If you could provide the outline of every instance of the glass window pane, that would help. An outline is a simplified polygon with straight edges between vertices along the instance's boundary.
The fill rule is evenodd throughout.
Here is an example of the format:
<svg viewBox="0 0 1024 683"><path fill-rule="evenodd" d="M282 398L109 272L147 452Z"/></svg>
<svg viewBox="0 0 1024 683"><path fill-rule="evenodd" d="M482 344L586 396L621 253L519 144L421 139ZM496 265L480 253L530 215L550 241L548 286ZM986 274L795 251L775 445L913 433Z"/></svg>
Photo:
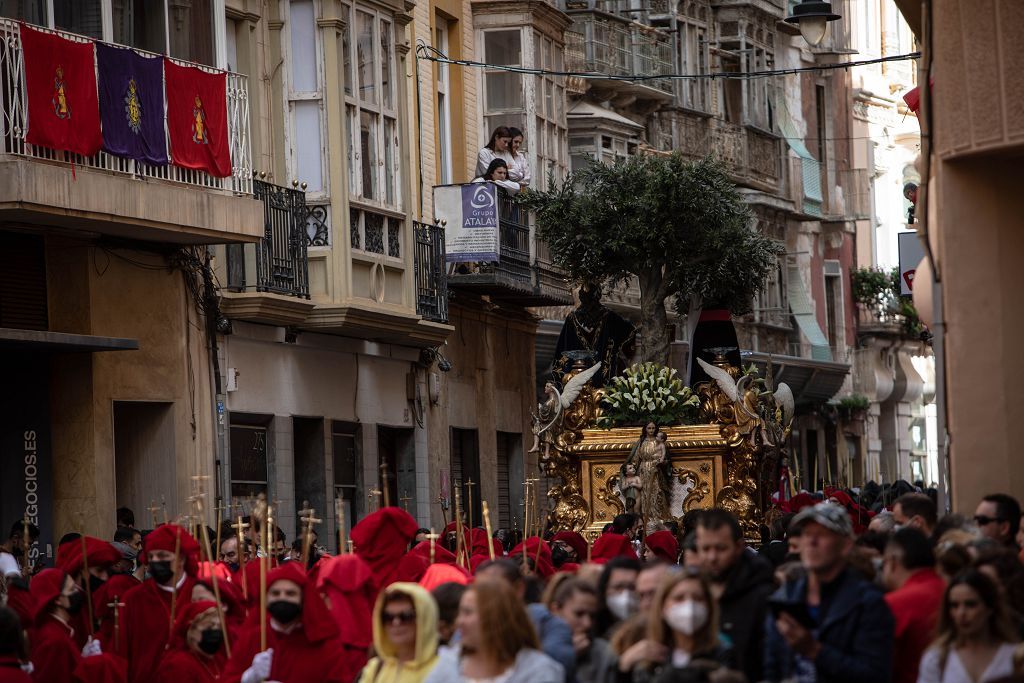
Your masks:
<svg viewBox="0 0 1024 683"><path fill-rule="evenodd" d="M499 72L486 73L485 79L486 83L487 109L491 111L512 110L523 110L522 74Z"/></svg>
<svg viewBox="0 0 1024 683"><path fill-rule="evenodd" d="M226 33L225 31L227 66L228 70L239 72L237 52L236 32L238 25L238 21L231 19L226 19Z"/></svg>
<svg viewBox="0 0 1024 683"><path fill-rule="evenodd" d="M165 26L164 0L126 0L112 4L113 42L163 54L167 49Z"/></svg>
<svg viewBox="0 0 1024 683"><path fill-rule="evenodd" d="M376 75L373 34L374 16L362 11L356 13L358 17L357 30L357 56L359 88L361 99L372 104L376 104L377 96L375 83Z"/></svg>
<svg viewBox="0 0 1024 683"><path fill-rule="evenodd" d="M388 205L398 205L397 190L397 180L398 166L396 162L398 154L398 141L397 124L394 119L384 118L384 158L385 200Z"/></svg>
<svg viewBox="0 0 1024 683"><path fill-rule="evenodd" d="M299 180L308 183L308 192L318 192L324 189L322 166L322 157L327 152L321 148L320 100L294 101L295 144L294 142L296 172Z"/></svg>
<svg viewBox="0 0 1024 683"><path fill-rule="evenodd" d="M231 477L232 481L253 482L267 482L267 432L265 428L232 425L230 431L230 457Z"/></svg>
<svg viewBox="0 0 1024 683"><path fill-rule="evenodd" d="M101 0L53 0L54 24L56 28L98 39L102 37Z"/></svg>
<svg viewBox="0 0 1024 683"><path fill-rule="evenodd" d="M347 6L343 6L343 15L345 19L345 25L342 34L342 45L344 64L344 86L345 94L349 96L353 95L353 90L354 78L352 68L351 21L351 9Z"/></svg>
<svg viewBox="0 0 1024 683"><path fill-rule="evenodd" d="M378 195L378 170L377 131L378 121L377 116L368 112L360 111L360 160L362 187L361 195L368 199L376 199Z"/></svg>
<svg viewBox="0 0 1024 683"><path fill-rule="evenodd" d="M46 11L45 6L45 0L0 0L0 16L17 19L38 25L47 25Z"/></svg>
<svg viewBox="0 0 1024 683"><path fill-rule="evenodd" d="M170 29L170 52L172 57L208 65L214 65L213 18L213 8L214 0L193 0L189 3L169 2L168 10Z"/></svg>
<svg viewBox="0 0 1024 683"><path fill-rule="evenodd" d="M356 195L360 194L358 189L359 175L357 172L358 167L356 146L354 144L354 137L359 129L356 110L354 106L348 105L346 109L347 153L349 184L350 192Z"/></svg>
<svg viewBox="0 0 1024 683"><path fill-rule="evenodd" d="M292 92L314 92L319 90L317 71L315 14L312 0L293 0L290 4L290 36L292 84L291 88Z"/></svg>
<svg viewBox="0 0 1024 683"><path fill-rule="evenodd" d="M391 33L391 23L382 20L380 24L381 52L381 86L383 106L388 109L394 109L394 103L393 90L394 86L393 78L394 60L394 53L392 48Z"/></svg>
<svg viewBox="0 0 1024 683"><path fill-rule="evenodd" d="M356 486L356 462L357 458L355 436L350 434L336 434L332 434L333 448L334 482L336 486Z"/></svg>
<svg viewBox="0 0 1024 683"><path fill-rule="evenodd" d="M521 34L519 30L506 30L504 31L490 31L485 33L485 61L490 64L501 65L521 65Z"/></svg>

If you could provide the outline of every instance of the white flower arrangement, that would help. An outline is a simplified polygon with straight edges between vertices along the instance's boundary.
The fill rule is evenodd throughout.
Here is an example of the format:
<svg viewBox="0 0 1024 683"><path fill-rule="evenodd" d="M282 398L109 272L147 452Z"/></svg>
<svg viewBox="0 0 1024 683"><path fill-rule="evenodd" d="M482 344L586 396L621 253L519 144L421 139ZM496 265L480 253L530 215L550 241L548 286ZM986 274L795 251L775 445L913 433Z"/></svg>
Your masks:
<svg viewBox="0 0 1024 683"><path fill-rule="evenodd" d="M699 399L683 384L676 370L651 362L632 365L620 376L614 378L606 388L604 399L604 413L598 424L605 427L653 420L659 424L676 424L695 414Z"/></svg>

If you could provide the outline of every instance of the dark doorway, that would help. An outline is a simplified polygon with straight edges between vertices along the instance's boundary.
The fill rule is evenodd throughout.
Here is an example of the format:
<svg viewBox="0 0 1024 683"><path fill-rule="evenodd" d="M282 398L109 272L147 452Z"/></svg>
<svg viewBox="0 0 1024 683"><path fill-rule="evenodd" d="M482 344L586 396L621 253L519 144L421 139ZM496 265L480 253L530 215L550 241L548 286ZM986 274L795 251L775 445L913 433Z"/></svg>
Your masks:
<svg viewBox="0 0 1024 683"><path fill-rule="evenodd" d="M514 518L518 518L520 511L519 504L522 499L524 472L522 446L522 433L497 432L497 452L498 528L512 528Z"/></svg>
<svg viewBox="0 0 1024 683"><path fill-rule="evenodd" d="M142 517L144 511L165 499L167 514L172 518L179 512L178 501L184 497L176 495L176 478L173 404L160 402L137 402L115 401L113 406L114 424L114 445L117 507L127 507L135 511L137 522L146 525L153 524L152 513ZM162 511L157 513L157 522L164 522Z"/></svg>
<svg viewBox="0 0 1024 683"><path fill-rule="evenodd" d="M293 444L295 483L295 502L297 511L310 506L315 512L314 517L326 520L328 505L333 505L333 501L327 501L326 471L324 457L324 422L322 418L310 418L294 417L293 422ZM301 538L302 520L296 517L296 538ZM326 542L323 532L324 527L322 523L313 527L320 530L320 543Z"/></svg>
<svg viewBox="0 0 1024 683"><path fill-rule="evenodd" d="M474 430L451 428L451 484L454 490L457 486L461 499L461 505L468 523L471 519L474 525L482 524L482 507L480 503L480 468L478 431ZM452 504L454 510L454 498Z"/></svg>
<svg viewBox="0 0 1024 683"><path fill-rule="evenodd" d="M387 473L387 499L392 506L405 507L411 511L415 511L414 502L416 483L414 433L411 428L397 428L378 426L378 472L382 489L384 485L383 471Z"/></svg>
<svg viewBox="0 0 1024 683"><path fill-rule="evenodd" d="M41 533L38 543L29 551L31 562L48 561L56 544L53 535L53 514L51 428L49 395L50 373L49 358L44 355L6 352L0 355L0 371L6 390L0 393L0 524L4 537L16 521L27 517L30 523L38 525Z"/></svg>
<svg viewBox="0 0 1024 683"><path fill-rule="evenodd" d="M343 500L346 538L353 525L358 521L359 501L361 461L361 438L358 424L338 421L332 421L332 453L334 494L335 498ZM337 545L337 538L334 538L331 545Z"/></svg>
<svg viewBox="0 0 1024 683"><path fill-rule="evenodd" d="M233 413L231 417L230 442L230 493L233 503L242 502L261 493L270 497L268 485L269 477L268 468L270 445L269 416Z"/></svg>

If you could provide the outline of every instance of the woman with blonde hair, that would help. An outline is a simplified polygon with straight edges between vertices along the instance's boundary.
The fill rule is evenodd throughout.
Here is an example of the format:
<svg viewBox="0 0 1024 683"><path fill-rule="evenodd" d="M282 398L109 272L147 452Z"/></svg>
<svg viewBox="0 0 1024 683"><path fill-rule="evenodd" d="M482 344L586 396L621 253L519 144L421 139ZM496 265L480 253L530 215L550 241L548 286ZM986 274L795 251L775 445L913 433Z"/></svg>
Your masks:
<svg viewBox="0 0 1024 683"><path fill-rule="evenodd" d="M503 581L482 581L468 587L461 600L456 624L462 639L457 647L443 650L436 666L426 679L427 683L447 683L451 681L466 681L473 683L562 683L565 674L562 666L541 651L537 635L522 602L510 587Z"/></svg>
<svg viewBox="0 0 1024 683"><path fill-rule="evenodd" d="M1016 637L998 586L989 576L975 569L969 569L954 578L946 589L940 616L937 638L922 658L917 683L957 683L964 681L984 683L1014 674L1014 653Z"/></svg>
<svg viewBox="0 0 1024 683"><path fill-rule="evenodd" d="M667 683L692 674L715 681L743 680L742 674L730 670L733 663L731 652L721 641L719 635L719 610L708 579L698 571L684 570L667 574L658 590L651 609L645 638L624 652L619 659L619 681Z"/></svg>

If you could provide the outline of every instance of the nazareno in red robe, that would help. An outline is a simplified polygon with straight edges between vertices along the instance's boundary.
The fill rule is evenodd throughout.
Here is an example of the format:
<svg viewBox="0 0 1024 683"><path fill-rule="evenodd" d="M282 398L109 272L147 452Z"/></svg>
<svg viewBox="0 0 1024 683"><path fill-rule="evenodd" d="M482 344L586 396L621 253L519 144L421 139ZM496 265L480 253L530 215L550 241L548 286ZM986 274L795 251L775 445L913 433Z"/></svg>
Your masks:
<svg viewBox="0 0 1024 683"><path fill-rule="evenodd" d="M177 616L170 648L165 654L159 666L154 683L211 683L218 681L226 663L225 649L223 645L213 656L208 657L195 653L189 646L187 640L189 630L196 619L215 608L215 603L207 601L189 603Z"/></svg>
<svg viewBox="0 0 1024 683"><path fill-rule="evenodd" d="M128 660L128 679L130 683L150 683L165 651L170 634L170 613L172 593L161 588L151 577L128 592L123 599L125 606L121 612L120 636L121 646L120 654ZM187 576L175 598L177 606L190 602L194 578Z"/></svg>
<svg viewBox="0 0 1024 683"><path fill-rule="evenodd" d="M286 634L273 628L267 615L267 647L274 649L269 680L284 683L308 683L313 680L322 683L350 683L344 672L344 653L338 627L315 586L297 562L283 564L268 575L267 589L276 581L284 579L292 581L303 588L303 610L295 626ZM239 683L242 675L251 665L253 658L260 650L260 630L258 614L245 625L237 642L233 644L232 655L222 680L228 683Z"/></svg>
<svg viewBox="0 0 1024 683"><path fill-rule="evenodd" d="M72 676L81 659L81 654L73 638L72 628L51 614L39 615L35 628L31 632L31 654L34 671L32 676L35 683L62 683L72 681Z"/></svg>

